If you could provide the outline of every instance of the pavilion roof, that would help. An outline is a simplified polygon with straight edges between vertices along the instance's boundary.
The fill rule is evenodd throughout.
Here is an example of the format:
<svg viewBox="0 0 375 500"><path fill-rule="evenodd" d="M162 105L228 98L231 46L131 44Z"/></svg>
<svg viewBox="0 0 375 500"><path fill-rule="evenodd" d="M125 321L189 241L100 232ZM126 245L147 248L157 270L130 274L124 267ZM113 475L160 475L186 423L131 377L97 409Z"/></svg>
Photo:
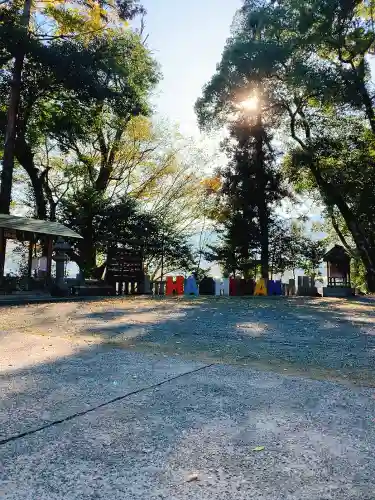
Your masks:
<svg viewBox="0 0 375 500"><path fill-rule="evenodd" d="M17 230L31 233L55 236L59 236L67 238L84 239L78 233L57 222L54 222L12 215L0 214L0 228Z"/></svg>
<svg viewBox="0 0 375 500"><path fill-rule="evenodd" d="M334 245L325 255L322 259L326 262L331 262L333 263L339 261L350 261L351 257L350 256L344 247L340 245Z"/></svg>

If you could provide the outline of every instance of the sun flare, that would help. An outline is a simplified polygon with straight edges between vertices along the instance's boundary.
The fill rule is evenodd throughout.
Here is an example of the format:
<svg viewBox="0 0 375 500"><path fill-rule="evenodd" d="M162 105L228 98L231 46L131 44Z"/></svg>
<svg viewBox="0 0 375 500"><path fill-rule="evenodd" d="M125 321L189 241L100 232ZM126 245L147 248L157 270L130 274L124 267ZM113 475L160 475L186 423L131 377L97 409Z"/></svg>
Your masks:
<svg viewBox="0 0 375 500"><path fill-rule="evenodd" d="M238 104L238 108L246 112L251 112L257 110L259 105L259 100L257 96L252 96L242 101Z"/></svg>

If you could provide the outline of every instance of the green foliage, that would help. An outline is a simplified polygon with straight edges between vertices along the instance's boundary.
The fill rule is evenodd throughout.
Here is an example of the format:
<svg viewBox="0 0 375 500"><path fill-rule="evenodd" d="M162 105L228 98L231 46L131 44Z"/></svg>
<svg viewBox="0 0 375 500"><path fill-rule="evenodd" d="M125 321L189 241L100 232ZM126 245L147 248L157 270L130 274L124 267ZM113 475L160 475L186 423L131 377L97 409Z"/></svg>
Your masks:
<svg viewBox="0 0 375 500"><path fill-rule="evenodd" d="M156 63L138 35L129 29L113 28L99 31L87 39L80 37L53 37L48 43L42 36L34 32L28 36L11 20L7 23L0 23L0 45L12 55L15 47L22 47L26 56L22 78L21 96L18 117L16 156L18 161L28 174L35 193L37 213L40 218L54 217L56 201L53 197L49 180L54 174L51 170L52 164L47 156L43 158L43 164L37 164L41 149L57 150L67 158L76 153L77 142L81 140L87 142L93 139L93 130L98 135L111 114L111 126L124 129L131 117L149 114L149 95L159 78L159 72ZM0 98L5 104L8 100L10 75L10 67L6 63L0 77ZM4 134L6 123L6 107L0 110L0 131ZM79 159L88 166L94 168L92 158L83 151ZM70 162L66 180L72 181L71 162ZM102 173L108 171L108 165L103 165ZM47 204L52 205L48 214ZM107 151L104 156L111 157ZM100 172L94 175L100 177Z"/></svg>
<svg viewBox="0 0 375 500"><path fill-rule="evenodd" d="M300 267L301 251L301 243L305 237L303 227L295 221L290 221L283 219L280 217L275 217L270 226L270 239L269 243L270 253L270 273L271 277L277 274L283 276L286 271L294 271Z"/></svg>
<svg viewBox="0 0 375 500"><path fill-rule="evenodd" d="M197 101L196 107L201 125L208 126L218 120L225 120L233 108L233 103L257 89L262 95L264 108L274 114L296 113L294 118L302 123L303 117L298 113L312 106L327 110L332 106L349 105L356 109L366 109L364 92L369 81L369 68L365 59L375 40L373 22L362 19L356 6L365 2L341 2L337 0L318 0L309 8L294 0L276 2L245 0L242 9L238 12L232 35L227 42L216 73L204 88L202 98Z"/></svg>
<svg viewBox="0 0 375 500"><path fill-rule="evenodd" d="M302 269L306 275L310 276L314 279L321 274L319 270L320 265L327 250L324 241L315 241L309 238L305 238L301 241L300 258L298 263L298 267Z"/></svg>
<svg viewBox="0 0 375 500"><path fill-rule="evenodd" d="M139 0L116 0L116 5L118 9L119 15L122 19L127 20L133 19L139 15L144 15L146 12L145 8L140 4Z"/></svg>
<svg viewBox="0 0 375 500"><path fill-rule="evenodd" d="M375 241L372 236L375 230L373 216L375 208L375 147L374 136L362 123L350 118L341 118L330 123L331 127L326 129L321 137L312 139L308 149L302 150L299 146L291 151L284 163L284 172L287 177L300 192L313 194L319 189L315 179L311 172L311 164L318 163L321 175L325 181L333 185L339 192L366 233L371 246L375 245ZM329 214L335 211L328 196L324 200Z"/></svg>
<svg viewBox="0 0 375 500"><path fill-rule="evenodd" d="M224 277L235 276L247 274L248 278L252 275L251 271L254 271L256 267L255 263L252 261L245 260L242 254L230 240L230 238L223 235L219 235L218 243L207 245L207 249L204 254L205 258L208 262L215 262L219 264Z"/></svg>
<svg viewBox="0 0 375 500"><path fill-rule="evenodd" d="M195 256L189 243L192 227L204 211L204 189L196 169L191 167L199 157L189 158L189 147L180 146L181 138L169 130L159 130L147 117L151 114L150 95L160 78L158 65L138 32L129 28L128 21L146 13L139 0L58 1L33 3L28 31L22 23L22 4L9 3L0 13L0 99L4 104L0 109L0 133L4 135L6 124L6 105L9 95L13 57L25 54L17 128L16 159L30 179L17 175L17 187L21 184L29 206L35 204L37 217L56 219L76 229L85 238L76 245L74 257L87 275L94 275L96 266L103 258L110 243L142 239L147 268L155 275L159 273L162 259L164 272L178 270L189 271L196 267Z"/></svg>
<svg viewBox="0 0 375 500"><path fill-rule="evenodd" d="M366 270L361 260L357 257L351 261L351 266L350 270L351 274L351 286L358 290L363 294L368 293L367 281L366 276Z"/></svg>
<svg viewBox="0 0 375 500"><path fill-rule="evenodd" d="M129 113L137 110L142 111L145 104L142 100L144 93L143 89L149 84L154 85L157 80L154 63L138 36L130 31L120 32L100 33L88 42L73 38L54 40L47 44L36 37L28 35L23 29L17 27L13 19L7 19L7 12L0 12L0 54L4 54L4 60L9 60L21 50L25 53L30 67L25 71L36 71L36 75L43 83L43 87L61 84L64 89L76 91L80 98L102 100L106 98L114 100L116 105L124 109ZM129 100L133 100L131 105L127 104ZM28 77L23 73L23 80ZM149 73L145 74L146 66Z"/></svg>
<svg viewBox="0 0 375 500"><path fill-rule="evenodd" d="M87 276L93 274L97 265L97 256L106 254L108 247L112 245L123 244L133 241L142 251L150 272L157 267L157 263L164 257L164 271L171 270L191 271L195 266L192 248L186 239L175 233L174 229L150 214L143 212L138 204L134 199L126 198L114 202L101 196L94 190L87 190L66 198L61 203L59 217L61 221L81 234L85 238L76 243L76 249L75 259Z"/></svg>

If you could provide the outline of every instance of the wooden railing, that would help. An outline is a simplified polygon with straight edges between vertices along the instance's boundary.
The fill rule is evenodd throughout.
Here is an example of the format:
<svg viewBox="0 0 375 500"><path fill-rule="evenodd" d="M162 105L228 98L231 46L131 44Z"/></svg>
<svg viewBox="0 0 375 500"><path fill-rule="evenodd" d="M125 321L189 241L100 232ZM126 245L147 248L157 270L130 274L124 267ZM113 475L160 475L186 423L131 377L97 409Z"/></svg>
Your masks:
<svg viewBox="0 0 375 500"><path fill-rule="evenodd" d="M349 279L345 277L328 277L328 287L349 287L349 289L351 285Z"/></svg>

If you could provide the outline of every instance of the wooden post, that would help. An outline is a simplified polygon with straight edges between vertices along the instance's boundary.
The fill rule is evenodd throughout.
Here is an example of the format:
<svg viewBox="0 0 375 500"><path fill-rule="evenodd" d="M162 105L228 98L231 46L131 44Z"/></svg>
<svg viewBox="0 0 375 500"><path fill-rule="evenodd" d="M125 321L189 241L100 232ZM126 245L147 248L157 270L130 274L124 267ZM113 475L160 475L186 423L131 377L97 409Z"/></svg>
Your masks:
<svg viewBox="0 0 375 500"><path fill-rule="evenodd" d="M51 272L52 266L52 262L53 242L53 238L52 236L48 236L47 243L47 274L46 278L47 286L51 284L52 280Z"/></svg>
<svg viewBox="0 0 375 500"><path fill-rule="evenodd" d="M4 235L4 228L0 228L0 280L2 285L4 281L4 273L5 255L5 251L6 247Z"/></svg>
<svg viewBox="0 0 375 500"><path fill-rule="evenodd" d="M32 260L33 256L34 238L34 234L31 234L30 237L29 245L28 260L28 271L27 275L30 280L32 273Z"/></svg>

